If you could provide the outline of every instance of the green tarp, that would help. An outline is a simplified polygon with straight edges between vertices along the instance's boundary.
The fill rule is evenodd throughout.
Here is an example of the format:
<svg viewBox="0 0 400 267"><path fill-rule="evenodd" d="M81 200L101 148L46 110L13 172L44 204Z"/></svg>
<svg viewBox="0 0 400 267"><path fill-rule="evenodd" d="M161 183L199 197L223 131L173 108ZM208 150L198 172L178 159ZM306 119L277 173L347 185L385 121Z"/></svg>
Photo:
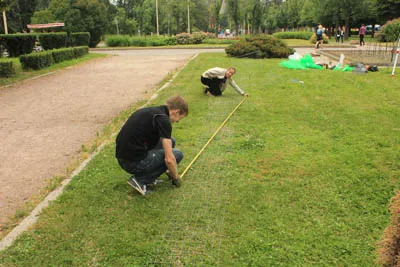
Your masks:
<svg viewBox="0 0 400 267"><path fill-rule="evenodd" d="M284 61L283 60L280 64L280 66L290 69L306 69L310 68L315 69L323 69L323 67L315 64L313 59L311 55L309 54L307 54L302 57L303 58L297 59L291 59Z"/></svg>

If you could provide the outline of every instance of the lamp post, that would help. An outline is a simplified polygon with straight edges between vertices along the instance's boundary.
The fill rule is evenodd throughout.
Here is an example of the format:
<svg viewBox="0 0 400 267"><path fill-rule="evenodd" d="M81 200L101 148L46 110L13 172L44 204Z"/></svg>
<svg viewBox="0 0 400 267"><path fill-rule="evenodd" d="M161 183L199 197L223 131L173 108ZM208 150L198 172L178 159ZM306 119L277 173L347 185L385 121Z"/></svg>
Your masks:
<svg viewBox="0 0 400 267"><path fill-rule="evenodd" d="M159 36L159 22L158 7L158 0L156 0L156 26L157 36Z"/></svg>
<svg viewBox="0 0 400 267"><path fill-rule="evenodd" d="M188 5L187 3L187 7L188 19L187 17L188 22L188 26L187 30L190 35L190 0L187 1Z"/></svg>
<svg viewBox="0 0 400 267"><path fill-rule="evenodd" d="M118 23L118 19L116 16L115 21L116 25L117 35L119 35L119 30Z"/></svg>

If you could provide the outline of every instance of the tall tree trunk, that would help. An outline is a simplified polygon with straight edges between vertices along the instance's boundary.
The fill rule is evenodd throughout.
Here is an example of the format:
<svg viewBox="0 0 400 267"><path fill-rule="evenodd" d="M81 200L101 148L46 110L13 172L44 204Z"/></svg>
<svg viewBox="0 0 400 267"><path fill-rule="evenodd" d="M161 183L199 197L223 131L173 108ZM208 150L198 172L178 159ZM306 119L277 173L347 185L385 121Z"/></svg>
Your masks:
<svg viewBox="0 0 400 267"><path fill-rule="evenodd" d="M350 21L349 17L346 16L345 21L345 33L344 38L347 40L351 34L350 31Z"/></svg>

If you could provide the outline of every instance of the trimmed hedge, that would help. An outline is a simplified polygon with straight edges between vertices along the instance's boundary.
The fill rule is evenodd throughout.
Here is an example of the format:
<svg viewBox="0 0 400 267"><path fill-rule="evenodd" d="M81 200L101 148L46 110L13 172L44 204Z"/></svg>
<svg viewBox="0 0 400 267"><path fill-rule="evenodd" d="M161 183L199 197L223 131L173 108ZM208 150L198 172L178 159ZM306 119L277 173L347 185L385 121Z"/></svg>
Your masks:
<svg viewBox="0 0 400 267"><path fill-rule="evenodd" d="M88 47L80 46L82 47L77 47L57 49L42 52L34 53L28 55L20 56L20 61L23 69L34 69L36 70L45 68L50 66L54 63L59 63L63 61L72 59L80 57L88 53L89 50Z"/></svg>
<svg viewBox="0 0 400 267"><path fill-rule="evenodd" d="M303 31L299 32L277 32L272 35L280 39L299 39L308 40L312 37L313 33L314 32L310 32Z"/></svg>
<svg viewBox="0 0 400 267"><path fill-rule="evenodd" d="M7 59L4 59L0 60L0 77L9 77L16 73L15 72L15 71L12 60Z"/></svg>
<svg viewBox="0 0 400 267"><path fill-rule="evenodd" d="M70 45L74 47L77 46L89 46L90 38L90 33L88 32L77 32L75 33L70 33Z"/></svg>
<svg viewBox="0 0 400 267"><path fill-rule="evenodd" d="M288 47L284 42L277 38L272 36L265 35L253 36L255 37L246 38L241 41L228 46L225 50L228 56L238 57L259 58L287 58L289 55L294 53L293 49Z"/></svg>
<svg viewBox="0 0 400 267"><path fill-rule="evenodd" d="M210 44L230 44L238 41L234 39L223 39L223 40L215 38L214 34L210 34L201 32L198 32L193 34L183 33L178 34L172 37L162 36L139 36L117 35L111 35L107 36L106 41L106 45L109 47L124 47L133 46L137 47L160 46L195 44L207 43Z"/></svg>
<svg viewBox="0 0 400 267"><path fill-rule="evenodd" d="M22 68L25 69L32 69L37 70L45 68L51 66L53 63L52 51L45 51L43 52L33 53L28 55L24 55L20 56L19 60L20 60Z"/></svg>
<svg viewBox="0 0 400 267"><path fill-rule="evenodd" d="M61 49L57 49L51 50L54 63L58 63L64 61L69 60L74 58L74 54L73 49L69 48L59 48Z"/></svg>
<svg viewBox="0 0 400 267"><path fill-rule="evenodd" d="M78 58L84 56L84 55L89 53L89 47L87 46L78 46L80 47L75 47L73 48L74 58Z"/></svg>
<svg viewBox="0 0 400 267"><path fill-rule="evenodd" d="M165 46L170 45L170 41L172 40L168 37L160 36L146 36L142 37L134 36L110 35L112 36L107 36L106 43L107 46L112 47L126 47L133 46L138 47L159 46Z"/></svg>
<svg viewBox="0 0 400 267"><path fill-rule="evenodd" d="M67 42L68 36L66 32L60 32L58 33L43 33L38 35L39 37L39 41L44 50L50 50L54 49L63 48L67 46Z"/></svg>
<svg viewBox="0 0 400 267"><path fill-rule="evenodd" d="M35 44L36 38L36 34L10 34L6 35L1 33L0 38L0 43L6 48L8 52L10 57L18 57L23 54L27 54L31 53Z"/></svg>

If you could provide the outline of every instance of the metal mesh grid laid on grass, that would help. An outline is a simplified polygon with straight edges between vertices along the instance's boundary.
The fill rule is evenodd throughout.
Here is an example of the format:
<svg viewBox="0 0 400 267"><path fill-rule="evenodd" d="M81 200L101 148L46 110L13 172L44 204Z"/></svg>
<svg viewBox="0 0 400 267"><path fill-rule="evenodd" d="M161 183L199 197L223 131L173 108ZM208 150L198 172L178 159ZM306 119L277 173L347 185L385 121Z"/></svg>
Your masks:
<svg viewBox="0 0 400 267"><path fill-rule="evenodd" d="M221 248L221 237L225 223L226 203L229 199L229 191L226 187L226 177L224 177L224 169L229 167L230 162L217 160L227 153L222 149L218 149L218 140L214 140L211 144L212 152L205 150L184 178L184 192L179 197L171 201L168 214L170 213L169 224L165 232L160 236L160 240L155 246L152 258L148 261L147 266L170 266L203 265L218 265ZM204 135L211 136L218 127L218 123L222 123L238 102L238 98L218 98L209 104L208 110L213 110L202 118L202 133L199 137L199 151L204 141ZM223 138L225 143L230 143L235 132L231 129L224 129L218 134L218 138Z"/></svg>

